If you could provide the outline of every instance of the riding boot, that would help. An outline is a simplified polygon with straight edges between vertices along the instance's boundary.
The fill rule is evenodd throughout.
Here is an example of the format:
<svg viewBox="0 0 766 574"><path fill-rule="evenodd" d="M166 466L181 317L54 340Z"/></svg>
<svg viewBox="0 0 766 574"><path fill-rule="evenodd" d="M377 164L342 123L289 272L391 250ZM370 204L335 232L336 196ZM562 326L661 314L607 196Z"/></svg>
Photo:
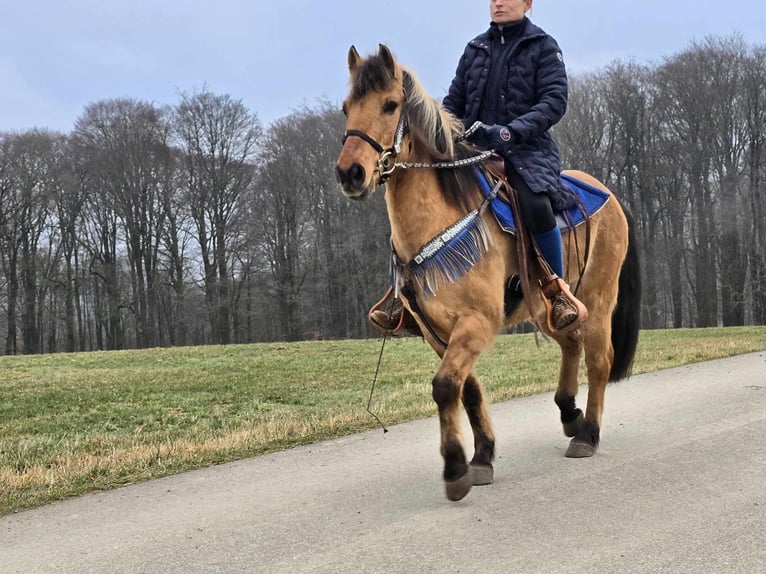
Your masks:
<svg viewBox="0 0 766 574"><path fill-rule="evenodd" d="M577 329L587 318L587 308L573 295L564 281L560 279L563 275L563 255L561 234L557 225L550 231L532 235L543 256L554 274L543 281L543 293L551 301L550 310L549 325L556 331Z"/></svg>
<svg viewBox="0 0 766 574"><path fill-rule="evenodd" d="M391 334L401 327L403 308L401 300L397 297L395 297L393 289L389 288L386 293L370 310L368 314L368 319L373 327L385 334Z"/></svg>
<svg viewBox="0 0 766 574"><path fill-rule="evenodd" d="M414 316L404 307L400 298L394 296L393 288L389 288L385 294L370 310L368 314L368 320L377 331L384 335L394 335L399 334L403 331L415 336L424 337L418 323Z"/></svg>
<svg viewBox="0 0 766 574"><path fill-rule="evenodd" d="M581 314L578 310L578 303L583 306L568 289L564 290L561 285L557 284L556 280L561 279L554 275L551 278L550 282L552 289L546 289L544 292L551 302L550 319L550 325L556 331L569 330L573 330L582 325Z"/></svg>

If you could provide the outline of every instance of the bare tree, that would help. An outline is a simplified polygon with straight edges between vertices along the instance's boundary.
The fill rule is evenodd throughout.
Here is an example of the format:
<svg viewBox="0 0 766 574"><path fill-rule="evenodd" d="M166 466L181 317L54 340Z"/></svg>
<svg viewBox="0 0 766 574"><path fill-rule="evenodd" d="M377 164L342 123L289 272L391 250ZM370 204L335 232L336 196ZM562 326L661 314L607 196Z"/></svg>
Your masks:
<svg viewBox="0 0 766 574"><path fill-rule="evenodd" d="M254 222L260 233L260 239L272 276L273 303L276 310L274 317L277 339L297 340L303 327L299 312L300 304L299 297L307 271L307 254L302 248L309 229L308 207L311 200L305 187L305 177L301 178L301 171L305 168L297 150L303 148L300 117L293 115L275 122L269 130L263 157L263 165L256 188L255 206L258 220Z"/></svg>
<svg viewBox="0 0 766 574"><path fill-rule="evenodd" d="M174 168L167 173L168 179L160 188L159 200L163 211L165 224L160 230L160 240L162 251L162 258L165 268L161 271L166 285L160 289L160 326L166 330L168 342L171 346L188 344L188 311L186 301L187 285L192 282L190 275L188 250L192 235L189 210L184 201L184 188L183 157L175 151L172 155Z"/></svg>
<svg viewBox="0 0 766 574"><path fill-rule="evenodd" d="M742 94L744 113L746 152L746 169L747 187L744 211L750 214L751 237L743 237L744 248L748 254L750 273L750 286L753 298L753 319L758 324L766 324L766 193L764 189L764 181L766 174L766 48L760 47L748 54L743 63Z"/></svg>
<svg viewBox="0 0 766 574"><path fill-rule="evenodd" d="M586 74L571 77L569 83L569 101L567 113L559 124L554 129L555 138L560 147L562 158L562 165L567 169L578 169L591 174L601 181L609 181L612 173L611 162L613 142L612 125L610 121L605 96L606 79L602 75Z"/></svg>
<svg viewBox="0 0 766 574"><path fill-rule="evenodd" d="M180 103L174 111L173 125L176 142L182 150L185 174L184 198L190 210L202 259L204 288L210 325L216 342L223 344L230 342L232 325L231 310L231 251L235 222L241 216L241 200L252 183L255 171L253 164L262 134L260 122L243 104L227 95L217 95L205 90L191 95L183 94Z"/></svg>
<svg viewBox="0 0 766 574"><path fill-rule="evenodd" d="M710 182L711 158L715 135L711 130L713 123L711 104L712 78L706 67L707 62L700 50L690 48L665 62L657 71L659 84L665 92L664 99L668 105L667 116L667 128L671 131L681 153L680 159L685 167L690 193L692 211L691 228L694 263L691 282L695 304L694 314L696 326L713 326L717 325L718 305L716 278L716 231L713 189Z"/></svg>
<svg viewBox="0 0 766 574"><path fill-rule="evenodd" d="M712 153L711 178L716 188L718 230L719 262L719 277L721 304L721 318L723 326L744 325L745 289L747 270L747 255L743 241L744 237L749 237L750 218L746 216L743 189L745 169L744 158L747 148L743 82L744 63L747 50L742 39L735 36L727 39L709 39L697 49L705 55L706 68L711 76L710 104L713 122L709 128L715 136L713 140Z"/></svg>
<svg viewBox="0 0 766 574"><path fill-rule="evenodd" d="M166 173L170 168L170 156L167 141L168 130L159 110L150 104L128 99L121 99L91 103L76 124L74 137L80 146L85 148L92 159L89 170L102 189L106 192L124 229L130 273L131 294L129 308L132 312L137 346L142 347L158 344L158 258L160 229L164 226L165 213L159 199L161 186L168 180Z"/></svg>
<svg viewBox="0 0 766 574"><path fill-rule="evenodd" d="M19 294L19 273L18 266L19 254L18 229L17 218L20 211L19 199L17 193L18 184L14 167L14 136L10 134L0 134L0 262L5 277L6 295L6 331L5 354L14 354L18 351L16 312Z"/></svg>
<svg viewBox="0 0 766 574"><path fill-rule="evenodd" d="M610 184L637 217L638 230L643 252L645 295L643 302L643 325L648 326L658 326L661 320L658 304L659 256L658 233L662 208L660 183L654 174L657 170L655 149L660 129L652 114L654 95L650 68L632 63L617 62L608 67L605 72L604 96L607 106L613 153L609 163L614 171Z"/></svg>
<svg viewBox="0 0 766 574"><path fill-rule="evenodd" d="M40 272L39 246L41 237L48 221L48 209L51 186L54 134L39 130L31 130L26 132L5 135L2 139L2 166L0 170L0 202L3 206L0 218L0 239L3 267L8 279L8 328L6 342L6 353L18 352L16 312L21 304L21 331L23 343L22 350L26 353L38 353L42 350L40 307L45 288L44 274Z"/></svg>
<svg viewBox="0 0 766 574"><path fill-rule="evenodd" d="M84 349L84 342L80 290L81 279L79 265L80 228L83 224L83 208L85 201L84 189L81 180L81 174L77 172L74 154L68 138L63 136L58 138L52 151L55 167L51 183L51 196L52 210L55 215L53 225L61 254L61 263L63 267L60 273L61 277L55 281L63 292L64 351L71 352Z"/></svg>

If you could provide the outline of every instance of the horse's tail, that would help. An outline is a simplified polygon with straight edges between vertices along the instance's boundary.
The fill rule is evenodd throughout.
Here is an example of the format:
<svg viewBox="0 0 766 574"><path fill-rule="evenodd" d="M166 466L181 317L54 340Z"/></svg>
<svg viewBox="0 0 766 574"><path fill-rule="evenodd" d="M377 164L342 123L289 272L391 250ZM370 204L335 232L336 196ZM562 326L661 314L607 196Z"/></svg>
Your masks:
<svg viewBox="0 0 766 574"><path fill-rule="evenodd" d="M618 299L612 318L612 332L611 336L614 353L614 359L609 376L609 381L614 382L629 376L632 366L638 341L641 310L641 299L642 287L639 255L635 221L631 213L624 205L620 203L628 222L628 250L620 271L618 287Z"/></svg>

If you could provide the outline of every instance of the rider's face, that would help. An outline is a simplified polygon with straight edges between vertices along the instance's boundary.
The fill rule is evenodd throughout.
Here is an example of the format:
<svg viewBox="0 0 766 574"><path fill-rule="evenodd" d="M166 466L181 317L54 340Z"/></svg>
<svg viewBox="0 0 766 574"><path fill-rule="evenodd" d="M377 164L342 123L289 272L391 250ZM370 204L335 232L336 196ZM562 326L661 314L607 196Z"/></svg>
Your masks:
<svg viewBox="0 0 766 574"><path fill-rule="evenodd" d="M522 19L527 11L532 7L532 0L490 0L490 14L492 21L500 25L516 22Z"/></svg>

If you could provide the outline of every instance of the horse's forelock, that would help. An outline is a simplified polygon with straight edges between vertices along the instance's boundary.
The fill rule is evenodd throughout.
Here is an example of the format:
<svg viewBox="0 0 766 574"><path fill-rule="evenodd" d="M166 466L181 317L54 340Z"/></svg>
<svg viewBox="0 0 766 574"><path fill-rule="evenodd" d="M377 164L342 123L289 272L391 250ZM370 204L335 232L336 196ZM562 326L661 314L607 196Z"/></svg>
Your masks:
<svg viewBox="0 0 766 574"><path fill-rule="evenodd" d="M364 60L361 66L354 71L351 80L351 99L360 99L371 92L382 92L388 90L396 79L394 75L381 56L377 55L373 55Z"/></svg>

